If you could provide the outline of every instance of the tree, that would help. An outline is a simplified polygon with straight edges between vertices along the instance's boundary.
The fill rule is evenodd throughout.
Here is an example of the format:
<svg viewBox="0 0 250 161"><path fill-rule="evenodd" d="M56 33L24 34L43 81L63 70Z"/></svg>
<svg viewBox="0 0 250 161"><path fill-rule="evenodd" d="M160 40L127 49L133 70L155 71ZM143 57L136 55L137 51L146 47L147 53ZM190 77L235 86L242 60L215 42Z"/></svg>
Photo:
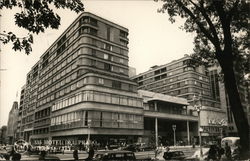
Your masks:
<svg viewBox="0 0 250 161"><path fill-rule="evenodd" d="M21 9L20 13L15 13L15 22L17 26L25 29L29 32L26 37L19 37L14 33L10 31L3 31L0 35L0 40L3 44L12 43L14 47L12 47L15 51L20 50L18 51L25 50L25 53L29 55L32 50L31 45L33 42L33 34L40 34L38 33L43 32L48 28L57 29L60 25L60 16L53 11L53 8L69 9L74 12L78 13L84 10L84 7L81 0L20 0L4 0L0 2L0 8L1 10L5 8L10 9L17 7Z"/></svg>
<svg viewBox="0 0 250 161"><path fill-rule="evenodd" d="M231 111L232 111L239 135L241 139L240 142L243 150L243 154L246 154L249 149L249 125L245 114L241 102L237 85L243 76L249 73L250 68L249 61L250 63L249 44L250 33L249 26L249 13L249 2L245 0L162 0L164 3L162 7L159 11L168 13L170 17L169 19L173 24L178 16L186 20L181 28L187 32L191 32L196 34L194 40L194 52L191 56L196 63L197 64L202 64L207 66L212 65L216 62L219 63L222 70L225 86L228 94Z"/></svg>

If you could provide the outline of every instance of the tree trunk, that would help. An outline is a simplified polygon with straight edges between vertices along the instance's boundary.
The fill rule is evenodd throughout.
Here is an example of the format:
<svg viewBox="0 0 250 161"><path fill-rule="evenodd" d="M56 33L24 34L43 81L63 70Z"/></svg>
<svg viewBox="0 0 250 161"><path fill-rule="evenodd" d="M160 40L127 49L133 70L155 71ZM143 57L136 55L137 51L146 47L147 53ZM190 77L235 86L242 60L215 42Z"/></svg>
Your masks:
<svg viewBox="0 0 250 161"><path fill-rule="evenodd" d="M230 108L233 114L236 126L237 126L238 134L240 138L240 142L242 149L243 154L245 154L249 152L249 127L247 118L242 106L237 85L233 68L233 66L229 66L227 60L224 59L224 61L225 62L221 61L220 62L224 76L225 87L229 98Z"/></svg>

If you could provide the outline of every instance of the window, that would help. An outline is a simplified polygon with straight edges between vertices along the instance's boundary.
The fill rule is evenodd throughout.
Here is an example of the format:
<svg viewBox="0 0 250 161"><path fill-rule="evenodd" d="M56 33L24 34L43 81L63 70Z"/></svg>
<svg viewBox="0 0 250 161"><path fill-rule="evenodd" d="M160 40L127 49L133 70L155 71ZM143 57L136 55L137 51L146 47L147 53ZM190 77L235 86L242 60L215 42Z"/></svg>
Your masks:
<svg viewBox="0 0 250 161"><path fill-rule="evenodd" d="M104 54L104 59L108 60L109 56L108 54Z"/></svg>
<svg viewBox="0 0 250 161"><path fill-rule="evenodd" d="M97 46L97 41L94 39L92 39L92 45Z"/></svg>
<svg viewBox="0 0 250 161"><path fill-rule="evenodd" d="M93 57L94 56L96 56L96 50L95 49L91 49Z"/></svg>
<svg viewBox="0 0 250 161"><path fill-rule="evenodd" d="M124 73L124 70L121 68L119 68L119 72L122 73Z"/></svg>
<svg viewBox="0 0 250 161"><path fill-rule="evenodd" d="M107 51L112 51L112 46L109 44L104 43L104 49L109 50Z"/></svg>
<svg viewBox="0 0 250 161"><path fill-rule="evenodd" d="M75 90L76 88L76 84L72 84L71 86L71 90Z"/></svg>
<svg viewBox="0 0 250 161"><path fill-rule="evenodd" d="M120 39L120 44L124 46L127 46L128 43L129 42L122 39Z"/></svg>
<svg viewBox="0 0 250 161"><path fill-rule="evenodd" d="M103 86L104 82L104 79L102 78L98 78L98 84L102 84Z"/></svg>
<svg viewBox="0 0 250 161"><path fill-rule="evenodd" d="M121 89L121 82L117 81L112 81L112 87L117 89Z"/></svg>
<svg viewBox="0 0 250 161"><path fill-rule="evenodd" d="M94 67L96 66L96 60L91 60L91 64L90 65Z"/></svg>
<svg viewBox="0 0 250 161"><path fill-rule="evenodd" d="M120 58L120 63L124 63L124 59Z"/></svg>
<svg viewBox="0 0 250 161"><path fill-rule="evenodd" d="M111 65L110 64L104 63L104 70L109 71L111 71Z"/></svg>
<svg viewBox="0 0 250 161"><path fill-rule="evenodd" d="M110 40L110 27L107 27L107 40Z"/></svg>

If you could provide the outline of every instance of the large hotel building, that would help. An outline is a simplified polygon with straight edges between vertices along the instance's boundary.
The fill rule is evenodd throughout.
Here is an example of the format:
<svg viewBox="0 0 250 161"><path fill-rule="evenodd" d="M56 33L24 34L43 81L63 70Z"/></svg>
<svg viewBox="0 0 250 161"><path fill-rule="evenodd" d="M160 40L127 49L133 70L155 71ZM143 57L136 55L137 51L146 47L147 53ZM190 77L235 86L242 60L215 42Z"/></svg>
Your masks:
<svg viewBox="0 0 250 161"><path fill-rule="evenodd" d="M52 45L43 54L27 75L27 80L21 91L18 125L17 129L18 133L18 137L30 142L35 145L42 145L46 144L63 146L83 143L90 136L91 140L95 140L101 144L124 141L129 142L143 141L145 138L149 141L152 135L161 135L161 140L167 141L168 137L173 138L172 124L176 125L177 139L185 138L188 144L192 138L197 136L197 116L187 108L188 104L187 99L164 95L145 91L137 91L137 83L129 78L128 53L128 29L90 13L84 12L74 21ZM159 81L164 77L167 68L159 70ZM209 96L207 103L217 105L217 101L211 101ZM208 79L205 74L203 79ZM158 77L152 79L157 81ZM208 85L204 83L206 89ZM169 142L174 142L170 139Z"/></svg>

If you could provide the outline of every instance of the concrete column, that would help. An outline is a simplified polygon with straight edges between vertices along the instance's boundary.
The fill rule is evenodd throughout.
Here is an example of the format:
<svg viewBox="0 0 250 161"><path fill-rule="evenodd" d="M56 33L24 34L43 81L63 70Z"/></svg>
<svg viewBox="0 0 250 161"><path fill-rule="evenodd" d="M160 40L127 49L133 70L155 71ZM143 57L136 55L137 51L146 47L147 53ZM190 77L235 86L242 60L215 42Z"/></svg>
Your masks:
<svg viewBox="0 0 250 161"><path fill-rule="evenodd" d="M158 146L158 120L159 119L155 118L155 142L157 148Z"/></svg>
<svg viewBox="0 0 250 161"><path fill-rule="evenodd" d="M158 146L158 119L156 116L155 121L155 144L157 148ZM157 103L155 100L154 105L155 111L158 111L157 107Z"/></svg>
<svg viewBox="0 0 250 161"><path fill-rule="evenodd" d="M187 137L188 145L190 145L190 136L189 125L189 121L187 119Z"/></svg>

